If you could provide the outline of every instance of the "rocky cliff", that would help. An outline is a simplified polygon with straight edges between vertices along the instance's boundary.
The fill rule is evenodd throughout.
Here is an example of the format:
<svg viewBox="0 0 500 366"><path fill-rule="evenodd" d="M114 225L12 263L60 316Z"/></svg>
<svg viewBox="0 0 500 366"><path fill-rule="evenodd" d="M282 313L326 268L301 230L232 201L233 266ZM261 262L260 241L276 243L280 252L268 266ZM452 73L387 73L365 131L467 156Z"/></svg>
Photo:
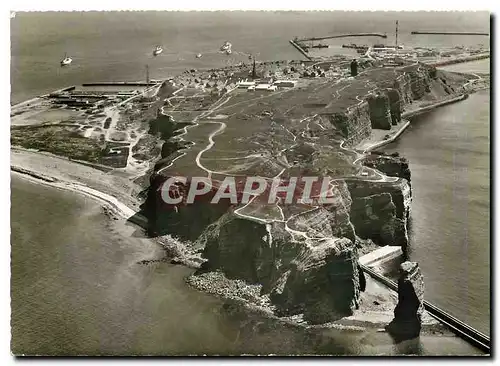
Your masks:
<svg viewBox="0 0 500 366"><path fill-rule="evenodd" d="M323 323L351 315L358 303L360 289L356 246L350 239L322 236L321 227L317 227L318 236L314 238L295 237L284 222L261 223L237 217L234 213L228 213L207 228L199 240L204 247L203 256L208 259L206 270L222 270L229 278L243 279L249 283L262 285L262 294L268 294L279 315L288 315L304 314L304 319L312 323ZM329 221L319 220L325 225L323 232L331 232ZM326 212L317 212L319 217Z"/></svg>
<svg viewBox="0 0 500 366"><path fill-rule="evenodd" d="M393 182L374 182L358 180L351 180L347 182L353 201L350 212L351 221L355 228L357 235L364 239L371 239L376 243L380 245L397 245L402 246L405 250L408 243L407 224L410 216L411 202L411 189L408 183L405 179L399 179Z"/></svg>
<svg viewBox="0 0 500 366"><path fill-rule="evenodd" d="M390 154L386 154L382 152L373 151L363 159L363 165L369 167L376 169L382 172L388 176L394 177L405 178L410 184L411 180L411 172L409 168L409 164L406 158L402 157L397 153Z"/></svg>
<svg viewBox="0 0 500 366"><path fill-rule="evenodd" d="M309 323L324 323L352 314L358 305L362 288L358 266L358 251L365 241L380 245L400 245L405 249L408 243L407 230L411 203L410 170L406 160L398 156L373 153L361 160L362 164L374 170L379 178L359 176L356 154L344 148L356 144L370 135L373 128L387 129L401 120L401 114L410 103L425 97L436 88L443 92L442 79L435 75L435 69L417 66L402 69L386 71L380 81L376 81L376 93L367 94L362 98L357 95L343 112L330 112L325 106L325 111L317 113L318 120L299 118L287 125L287 120L274 121L274 129L269 133L268 124L256 119L254 123L262 130L251 137L257 147L250 158L276 163L273 176L280 171L283 178L312 172L316 175L331 174L336 178L331 190L333 203L311 208L289 205L269 207L252 204L248 208L224 202L214 205L209 203L210 194L192 204L165 208L160 199L162 182L167 176L153 176L147 206L150 213L151 231L160 234L167 233L192 242L206 260L201 270L213 273L223 273L227 278L242 280L250 284L261 286L261 295L267 296L277 314L288 315L302 314ZM272 138L272 151L281 152L275 160L266 148ZM233 143L238 144L247 141L236 133ZM241 160L238 166L239 171L248 172L248 167ZM165 157L165 165L173 163L176 156ZM188 185L177 187L185 195ZM236 155L228 157L227 161L242 159ZM216 139L219 147L222 138L218 135ZM287 97L274 102L285 103ZM349 164L352 170L345 169L344 164ZM343 139L345 146L337 147ZM264 136L269 140L260 140Z"/></svg>
<svg viewBox="0 0 500 366"><path fill-rule="evenodd" d="M440 77L434 67L423 65L413 65L394 70L394 77L377 81L378 88L364 96L361 102L343 112L330 114L330 122L339 130L349 146L355 145L364 139L370 136L372 129L390 130L391 126L400 122L403 111L412 103L428 96L431 98L443 96L452 93L445 77ZM434 90L438 91L436 96L431 95Z"/></svg>

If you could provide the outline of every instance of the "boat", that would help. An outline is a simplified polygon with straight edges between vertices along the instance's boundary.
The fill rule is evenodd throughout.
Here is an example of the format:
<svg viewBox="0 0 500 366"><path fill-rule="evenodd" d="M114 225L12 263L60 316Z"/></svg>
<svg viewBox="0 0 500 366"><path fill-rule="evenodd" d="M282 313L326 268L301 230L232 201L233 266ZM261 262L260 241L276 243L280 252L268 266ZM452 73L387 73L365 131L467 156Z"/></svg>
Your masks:
<svg viewBox="0 0 500 366"><path fill-rule="evenodd" d="M65 57L61 60L61 63L60 61L61 66L65 66L71 64L72 60L72 58L67 56L65 53Z"/></svg>
<svg viewBox="0 0 500 366"><path fill-rule="evenodd" d="M321 44L321 43L316 45L310 46L313 48L329 48L329 45L325 44Z"/></svg>
<svg viewBox="0 0 500 366"><path fill-rule="evenodd" d="M201 58L202 56L201 52L200 54L199 52L196 56L196 58Z"/></svg>
<svg viewBox="0 0 500 366"><path fill-rule="evenodd" d="M221 46L220 50L223 51L227 51L229 50L230 52L232 45L228 41L224 41L226 42Z"/></svg>
<svg viewBox="0 0 500 366"><path fill-rule="evenodd" d="M154 56L156 56L162 53L163 52L163 48L161 46L157 45L154 50L153 53Z"/></svg>

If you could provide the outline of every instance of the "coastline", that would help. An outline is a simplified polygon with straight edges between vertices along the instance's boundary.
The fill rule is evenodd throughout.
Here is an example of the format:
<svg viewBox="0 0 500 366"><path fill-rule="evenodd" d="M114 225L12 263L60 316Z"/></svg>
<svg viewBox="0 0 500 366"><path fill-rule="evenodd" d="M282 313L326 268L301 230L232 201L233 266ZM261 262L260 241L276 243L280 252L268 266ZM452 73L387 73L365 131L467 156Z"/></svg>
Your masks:
<svg viewBox="0 0 500 366"><path fill-rule="evenodd" d="M141 202L136 197L140 187L131 181L132 176L121 170L122 175L102 172L99 167L44 152L11 147L11 170L16 174L36 183L76 192L94 199L114 214L144 228L147 224L147 218L138 215L132 207L138 207ZM226 287L217 286L227 280L208 277L198 281L192 276L187 278L187 283L198 289L228 300L236 301L240 305L255 311L264 312L270 316L275 317L267 306L258 306L264 300L258 296L251 296L256 292L250 286L236 282L236 291L232 283ZM358 314L345 318L333 324L324 325L325 328L340 328L353 325L363 329L382 327L392 319L392 309L395 305L389 289L378 290L377 302L391 303L387 310L364 308L360 310ZM163 238L150 238L167 249L170 255L165 258L173 263L185 265L192 268L199 268L203 260L184 243L180 243L171 238L165 240L174 242L173 249L169 249ZM366 152L390 143L399 138L409 125L410 121L402 120L390 134L389 137L376 136L368 141L369 145L361 151ZM465 99L468 94L463 94L425 106L420 103L414 108L404 113L402 117L410 117L419 113L423 113L438 107ZM301 324L300 319L287 319L292 322L309 327L307 324ZM437 324L435 322L426 323L432 327ZM367 293L368 298L372 297L375 293ZM387 135L387 130L377 130ZM444 328L438 326L439 331Z"/></svg>
<svg viewBox="0 0 500 366"><path fill-rule="evenodd" d="M188 276L186 280L186 285L218 297L242 307L251 313L263 315L267 318L292 326L305 329L314 329L319 331L327 329L352 332L363 332L376 329L380 332L385 324L389 323L393 317L392 310L397 302L397 296L395 292L379 284L369 276L366 277L367 283L367 290L363 295L366 299L363 303L367 304L358 310L356 314L341 319L332 323L327 323L319 325L312 325L305 322L299 317L279 317L274 314L270 305L258 294L259 286L249 285L241 281L235 281L222 278L222 280L232 282L228 287L213 286L207 289L205 281L199 281L198 276ZM40 172L15 166L11 166L11 171L18 177L29 181L33 183L69 191L89 197L99 203L103 208L111 210L106 212L108 219L113 220L113 215L126 219L133 210L110 195L72 181L61 180ZM422 337L456 337L429 314L425 314L423 320ZM381 303L381 309L374 308L370 304L374 301ZM174 262L193 268L199 267L186 263ZM133 223L140 226L146 222L138 221ZM141 263L146 265L154 261L142 261ZM214 282L219 282L221 278L217 278ZM164 258L156 261L165 262ZM217 276L223 276L220 272ZM154 238L149 239L156 242Z"/></svg>
<svg viewBox="0 0 500 366"><path fill-rule="evenodd" d="M389 130L378 130L378 134L372 138L366 140L357 146L355 150L361 151L365 153L389 144L397 140L407 128L411 125L411 121L407 119L443 106L461 101L467 98L469 94L461 94L461 95L445 100L416 108L402 113L402 119L400 123ZM382 138L383 133L387 138Z"/></svg>
<svg viewBox="0 0 500 366"><path fill-rule="evenodd" d="M34 183L41 184L78 193L94 199L117 215L143 228L147 228L147 218L137 213L132 207L139 207L141 203L133 192L137 193L141 190L138 185L132 182L126 174L122 176L107 174L103 170L108 172L113 169L102 169L99 165L67 158L43 151L31 150L16 146L11 146L11 171L20 177L27 179ZM412 109L402 113L402 120L394 130L377 130L378 134L354 147L358 151L365 153L394 142L412 123L406 119L421 113L427 112L436 108L463 100L468 97L468 94L462 94L455 97ZM118 187L127 188L124 190L110 188ZM40 167L46 168L40 171ZM196 264L194 268L200 267ZM188 262L188 266L193 264Z"/></svg>

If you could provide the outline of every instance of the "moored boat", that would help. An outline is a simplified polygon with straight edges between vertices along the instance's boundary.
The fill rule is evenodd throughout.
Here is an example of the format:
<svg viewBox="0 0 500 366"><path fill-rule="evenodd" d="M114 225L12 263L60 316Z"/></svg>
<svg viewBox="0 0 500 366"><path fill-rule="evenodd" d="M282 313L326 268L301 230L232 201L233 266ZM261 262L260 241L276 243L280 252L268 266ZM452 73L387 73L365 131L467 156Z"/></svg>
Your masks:
<svg viewBox="0 0 500 366"><path fill-rule="evenodd" d="M60 62L61 66L65 66L71 64L72 60L72 58L67 56L66 53L64 57Z"/></svg>
<svg viewBox="0 0 500 366"><path fill-rule="evenodd" d="M161 46L157 45L154 50L153 53L154 56L156 56L162 53L163 52L163 48Z"/></svg>

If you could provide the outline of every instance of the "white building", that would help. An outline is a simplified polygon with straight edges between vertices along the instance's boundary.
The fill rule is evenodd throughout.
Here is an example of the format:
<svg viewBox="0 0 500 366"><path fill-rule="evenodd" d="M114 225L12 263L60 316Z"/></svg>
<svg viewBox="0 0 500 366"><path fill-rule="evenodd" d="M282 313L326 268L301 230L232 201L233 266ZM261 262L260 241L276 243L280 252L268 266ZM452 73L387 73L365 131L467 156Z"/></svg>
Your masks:
<svg viewBox="0 0 500 366"><path fill-rule="evenodd" d="M276 80L273 84L274 86L279 87L295 87L295 86L297 82L296 80Z"/></svg>
<svg viewBox="0 0 500 366"><path fill-rule="evenodd" d="M250 87L256 86L254 81L243 81L238 83L238 88L247 89Z"/></svg>

